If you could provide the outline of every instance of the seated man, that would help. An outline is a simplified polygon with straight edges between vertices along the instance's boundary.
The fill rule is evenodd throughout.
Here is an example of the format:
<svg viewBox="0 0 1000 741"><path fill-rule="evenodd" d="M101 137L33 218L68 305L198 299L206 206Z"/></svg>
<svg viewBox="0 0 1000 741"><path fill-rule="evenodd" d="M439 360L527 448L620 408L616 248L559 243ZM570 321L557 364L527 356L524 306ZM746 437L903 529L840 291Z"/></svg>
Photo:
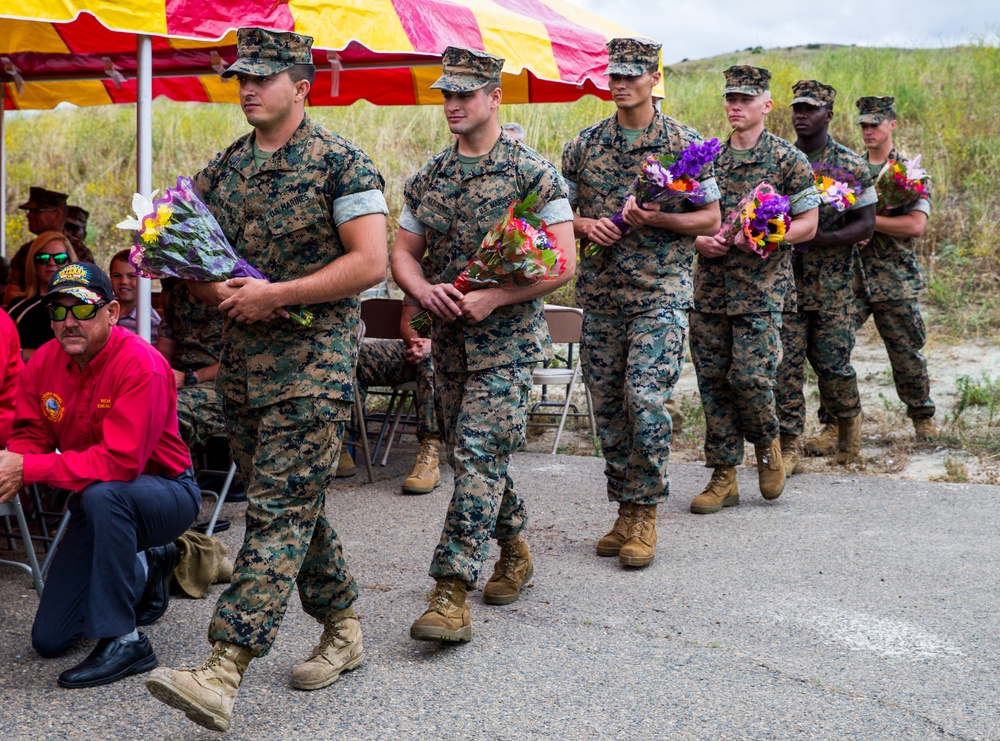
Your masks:
<svg viewBox="0 0 1000 741"><path fill-rule="evenodd" d="M408 323L421 309L405 301L400 320L400 333L404 339L365 339L359 349L357 372L359 391L363 397L369 387L393 386L414 381L417 385L417 425L420 448L414 470L402 483L402 492L409 494L424 494L430 492L440 484L439 455L441 442L438 427L438 416L434 388L434 373L431 358L431 340L421 337ZM356 469L345 444L341 451L337 477L354 475Z"/></svg>
<svg viewBox="0 0 1000 741"><path fill-rule="evenodd" d="M126 249L118 252L112 257L109 266L109 270L114 296L120 306L120 314L118 325L134 334L138 334L137 315L138 292L137 281L137 272L134 266L128 261L130 250ZM151 309L150 326L150 344L156 346L158 337L158 329L162 319L155 309Z"/></svg>
<svg viewBox="0 0 1000 741"><path fill-rule="evenodd" d="M43 345L32 357L21 380L9 450L0 452L0 502L9 501L25 485L40 483L73 491L67 503L72 516L52 563L32 629L32 645L42 657L55 657L71 649L83 636L99 639L96 647L83 662L59 675L58 684L71 688L98 686L154 668L158 661L146 637L136 632L137 616L158 600L161 614L166 604L166 582L173 567L173 542L196 518L202 501L191 470L190 455L177 433L175 380L165 359L145 342L117 326L120 310L107 275L91 263L70 263L54 273L45 298L56 339Z"/></svg>

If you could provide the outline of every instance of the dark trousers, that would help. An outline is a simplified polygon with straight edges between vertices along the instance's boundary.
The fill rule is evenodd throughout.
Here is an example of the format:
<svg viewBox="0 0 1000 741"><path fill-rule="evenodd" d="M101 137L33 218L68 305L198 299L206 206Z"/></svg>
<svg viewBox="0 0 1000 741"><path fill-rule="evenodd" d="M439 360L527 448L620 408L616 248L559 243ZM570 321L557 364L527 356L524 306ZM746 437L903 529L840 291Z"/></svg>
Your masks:
<svg viewBox="0 0 1000 741"><path fill-rule="evenodd" d="M144 474L128 482L97 482L70 496L68 506L71 516L50 568L32 629L32 645L42 657L61 655L84 637L103 638L129 634L135 627L135 606L143 594L146 575L136 553L174 541L195 521L201 505L200 492L191 473L185 473L175 479Z"/></svg>

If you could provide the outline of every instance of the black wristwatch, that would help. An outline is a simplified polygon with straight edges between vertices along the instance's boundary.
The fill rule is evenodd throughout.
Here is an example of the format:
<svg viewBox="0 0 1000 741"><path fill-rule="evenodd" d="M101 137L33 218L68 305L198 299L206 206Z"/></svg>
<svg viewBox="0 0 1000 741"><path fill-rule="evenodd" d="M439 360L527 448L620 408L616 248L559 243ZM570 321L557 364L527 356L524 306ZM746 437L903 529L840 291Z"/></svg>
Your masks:
<svg viewBox="0 0 1000 741"><path fill-rule="evenodd" d="M197 385L199 381L194 370L189 369L184 372L184 386L192 386Z"/></svg>

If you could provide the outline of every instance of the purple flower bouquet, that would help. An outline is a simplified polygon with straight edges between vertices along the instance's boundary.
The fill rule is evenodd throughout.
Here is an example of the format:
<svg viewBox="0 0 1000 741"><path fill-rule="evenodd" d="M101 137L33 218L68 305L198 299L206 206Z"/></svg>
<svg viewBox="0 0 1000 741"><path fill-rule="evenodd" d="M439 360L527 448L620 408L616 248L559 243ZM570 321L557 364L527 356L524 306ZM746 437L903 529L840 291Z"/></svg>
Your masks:
<svg viewBox="0 0 1000 741"><path fill-rule="evenodd" d="M149 278L175 278L200 282L219 282L230 278L245 277L268 280L263 274L238 255L229 243L217 221L195 191L192 180L180 175L175 188L168 188L164 196L153 201L137 194L132 201L138 218L121 222L117 227L136 231L129 260L141 276ZM289 312L292 319L306 326L311 324L313 316L304 306Z"/></svg>
<svg viewBox="0 0 1000 741"><path fill-rule="evenodd" d="M692 143L678 156L670 155L650 155L643 163L631 186L630 193L640 205L652 203L662 204L672 200L688 199L692 204L700 205L705 197L698 181L703 168L714 160L721 148L717 138ZM623 210L619 209L610 219L624 236L631 230L623 218ZM604 246L591 243L584 249L584 257L595 257L603 252Z"/></svg>

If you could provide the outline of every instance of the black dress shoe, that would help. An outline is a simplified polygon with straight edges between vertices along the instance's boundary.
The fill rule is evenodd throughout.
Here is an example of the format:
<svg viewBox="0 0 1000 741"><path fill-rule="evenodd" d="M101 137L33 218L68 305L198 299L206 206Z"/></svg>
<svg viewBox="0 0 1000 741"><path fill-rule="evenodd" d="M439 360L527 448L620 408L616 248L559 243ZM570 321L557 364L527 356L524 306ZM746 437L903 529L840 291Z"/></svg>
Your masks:
<svg viewBox="0 0 1000 741"><path fill-rule="evenodd" d="M157 659L146 636L141 634L139 640L125 642L118 638L106 638L100 639L91 654L81 663L61 673L57 680L59 685L66 688L82 688L93 687L111 683L131 675L149 671L158 665Z"/></svg>
<svg viewBox="0 0 1000 741"><path fill-rule="evenodd" d="M171 542L164 546L151 548L146 551L148 570L147 579L142 597L135 608L136 624L139 627L150 625L159 619L166 611L169 601L169 581L177 560L177 549L175 544Z"/></svg>

